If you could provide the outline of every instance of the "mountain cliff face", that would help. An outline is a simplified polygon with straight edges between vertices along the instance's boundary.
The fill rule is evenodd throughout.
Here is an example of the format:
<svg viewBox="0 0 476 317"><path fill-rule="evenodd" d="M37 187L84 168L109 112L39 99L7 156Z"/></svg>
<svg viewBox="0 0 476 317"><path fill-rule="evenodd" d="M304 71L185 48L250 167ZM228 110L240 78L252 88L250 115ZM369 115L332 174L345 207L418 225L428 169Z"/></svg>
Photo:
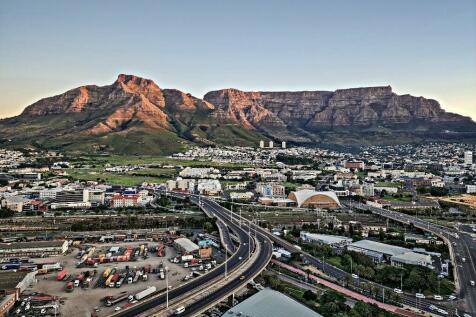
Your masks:
<svg viewBox="0 0 476 317"><path fill-rule="evenodd" d="M231 115L232 119L236 121L246 121L247 125L259 129L260 121L256 122L255 117L246 115L256 109L262 109L262 113L266 115L267 120L277 125L285 124L290 128L297 128L312 132L357 128L358 129L369 128L381 125L383 126L404 125L420 120L429 124L442 123L464 122L474 127L474 123L471 119L454 114L445 112L435 100L407 95L398 95L392 92L391 86L375 87L344 89L333 92L325 91L279 92L244 92L233 89L228 89L209 92L203 98Z"/></svg>
<svg viewBox="0 0 476 317"><path fill-rule="evenodd" d="M378 143L393 142L403 142L455 138L475 138L476 124L469 118L445 112L435 100L395 94L389 86L345 89L334 91L264 92L246 92L234 89L227 89L209 92L201 99L175 89L162 89L151 80L121 73L113 84L105 86L88 85L73 89L59 95L43 99L27 107L21 115L0 121L0 146L20 146L31 145L36 147L88 151L92 149L121 153L164 154L179 150L188 143L212 144L217 143L244 145L256 145L258 140L267 138L313 144L317 142L351 144Z"/></svg>

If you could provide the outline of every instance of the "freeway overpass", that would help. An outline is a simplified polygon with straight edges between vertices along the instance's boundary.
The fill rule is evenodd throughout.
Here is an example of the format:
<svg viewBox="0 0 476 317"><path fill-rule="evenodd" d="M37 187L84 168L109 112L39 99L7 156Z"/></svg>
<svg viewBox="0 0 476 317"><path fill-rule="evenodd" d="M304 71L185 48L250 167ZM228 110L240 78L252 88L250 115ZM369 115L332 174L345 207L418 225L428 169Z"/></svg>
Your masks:
<svg viewBox="0 0 476 317"><path fill-rule="evenodd" d="M195 279L188 283L169 291L168 297L169 301L174 301L186 299L193 295L199 293L212 283L222 280L226 276L246 263L251 253L255 248L255 241L260 244L260 251L253 263L249 263L249 266L243 274L245 278L240 276L232 277L231 273L227 284L218 290L204 296L198 301L187 307L186 312L183 316L193 315L198 313L211 304L221 300L233 292L246 285L248 281L261 272L267 265L271 259L272 251L272 245L270 240L266 236L260 235L252 236L251 229L248 224L242 223L241 225L232 221L224 208L211 201L205 200L199 202L200 198L197 196L192 196L192 201L196 203L209 215L216 217L221 227L220 232L226 232L222 238L232 245L226 248L235 252L230 257L226 263L221 265L213 270L209 273ZM151 310L166 309L167 295L162 293L114 314L111 316L118 317L131 317L143 314L148 315ZM234 247L229 234L230 229L238 239L238 248ZM182 194L177 197L183 197Z"/></svg>
<svg viewBox="0 0 476 317"><path fill-rule="evenodd" d="M413 216L402 213L381 208L374 207L358 203L350 206L351 207L360 208L389 219L414 226L443 238L447 243L452 258L456 287L459 295L463 300L460 304L460 311L467 310L472 314L476 314L476 287L470 285L470 281L476 281L476 242L468 232L466 227L462 226L461 230L457 230L435 224L418 218Z"/></svg>

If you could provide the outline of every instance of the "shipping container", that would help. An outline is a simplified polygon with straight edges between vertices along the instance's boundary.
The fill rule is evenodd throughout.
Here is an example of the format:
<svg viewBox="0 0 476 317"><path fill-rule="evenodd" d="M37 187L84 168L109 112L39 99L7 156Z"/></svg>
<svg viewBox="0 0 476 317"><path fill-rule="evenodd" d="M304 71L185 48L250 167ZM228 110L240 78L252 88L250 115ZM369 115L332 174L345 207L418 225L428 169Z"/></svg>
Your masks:
<svg viewBox="0 0 476 317"><path fill-rule="evenodd" d="M62 281L66 276L67 275L67 271L65 270L60 271L57 275L56 278L58 281Z"/></svg>
<svg viewBox="0 0 476 317"><path fill-rule="evenodd" d="M151 295L157 291L156 287L155 286L151 286L146 289L136 294L134 297L137 300L142 300L142 299Z"/></svg>

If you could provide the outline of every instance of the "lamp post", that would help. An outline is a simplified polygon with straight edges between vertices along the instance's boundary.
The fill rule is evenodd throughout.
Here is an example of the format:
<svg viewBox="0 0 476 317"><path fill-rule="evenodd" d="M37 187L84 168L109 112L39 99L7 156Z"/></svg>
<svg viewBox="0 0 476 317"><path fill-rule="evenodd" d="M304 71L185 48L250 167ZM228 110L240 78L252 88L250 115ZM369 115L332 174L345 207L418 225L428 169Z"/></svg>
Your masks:
<svg viewBox="0 0 476 317"><path fill-rule="evenodd" d="M166 285L166 308L170 307L169 306L169 293L168 276L168 268L166 265L165 269Z"/></svg>
<svg viewBox="0 0 476 317"><path fill-rule="evenodd" d="M223 245L225 246L225 279L227 279L227 244Z"/></svg>

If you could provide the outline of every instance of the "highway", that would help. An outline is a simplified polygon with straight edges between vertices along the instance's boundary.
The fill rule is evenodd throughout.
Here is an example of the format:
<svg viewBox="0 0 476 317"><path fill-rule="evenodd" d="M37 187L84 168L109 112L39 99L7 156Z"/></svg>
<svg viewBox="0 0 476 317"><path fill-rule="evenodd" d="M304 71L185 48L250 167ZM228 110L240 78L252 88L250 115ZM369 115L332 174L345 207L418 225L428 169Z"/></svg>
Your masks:
<svg viewBox="0 0 476 317"><path fill-rule="evenodd" d="M206 307L209 303L213 303L218 299L223 297L247 284L248 280L265 269L271 259L272 253L272 242L264 235L257 232L255 238L260 245L261 249L257 260L243 273L244 279L240 276L236 277L223 287L192 304L187 307L185 313L181 316L194 316L196 313L201 311L202 307ZM212 200L201 198L201 207L209 212L211 212L219 217L224 217L229 220L233 219L230 215L230 211L226 209ZM254 234L250 225L247 221L242 221L241 226L242 229L250 233L249 238ZM197 203L197 197L193 197L192 201ZM239 221L235 220L233 226L237 226Z"/></svg>
<svg viewBox="0 0 476 317"><path fill-rule="evenodd" d="M200 206L206 213L215 216L220 223L225 226L226 236L224 240L229 242L236 251L228 260L226 268L228 272L232 271L243 263L255 248L254 241L250 232L251 229L244 223L240 227L237 221L232 221L227 210L214 202L206 199L201 199ZM169 291L169 302L186 294L199 290L211 281L221 276L225 277L225 265L222 264L209 273L195 279L188 283ZM237 278L232 279L221 289L201 299L188 307L185 314L190 315L214 301L222 295L239 288L243 286L248 281ZM244 274L246 276L253 276L262 271L270 261L272 249L271 242L266 237L257 235L257 238L261 245L262 251L256 261L248 268ZM114 317L131 317L136 316L166 303L166 294L161 294L143 302L137 304L125 310L113 314ZM232 231L239 241L238 248L234 247L228 230ZM199 196L193 196L191 201L198 204Z"/></svg>
<svg viewBox="0 0 476 317"><path fill-rule="evenodd" d="M276 244L281 246L291 252L302 254L303 260L319 269L326 274L341 283L352 276L350 274L325 262L325 259L315 257L303 251L294 245L283 239L258 226L252 225L252 228L266 236ZM421 309L428 311L428 306L433 305L448 312L454 314L454 310L451 312L448 308L438 301L427 299L417 299L414 294L399 294L400 299L400 303L406 305ZM384 294L386 300L393 291L393 289L361 278L355 283L357 287L360 282L364 282L372 285L382 290L381 295L377 298L382 299ZM443 227L438 226L438 230L442 230ZM364 292L367 296L372 297L371 295ZM235 218L240 216L234 215ZM433 313L438 314L434 310Z"/></svg>
<svg viewBox="0 0 476 317"><path fill-rule="evenodd" d="M459 295L462 300L459 304L461 310L469 311L472 315L476 315L476 287L470 285L470 281L476 281L476 241L471 235L469 226L462 226L458 230L442 226L417 218L417 217L390 210L370 206L362 204L356 204L352 206L354 207L367 210L373 213L402 223L411 224L421 229L432 233L448 240L450 244L449 248L453 250L454 257L454 261L453 265L455 268L454 272L459 284Z"/></svg>

